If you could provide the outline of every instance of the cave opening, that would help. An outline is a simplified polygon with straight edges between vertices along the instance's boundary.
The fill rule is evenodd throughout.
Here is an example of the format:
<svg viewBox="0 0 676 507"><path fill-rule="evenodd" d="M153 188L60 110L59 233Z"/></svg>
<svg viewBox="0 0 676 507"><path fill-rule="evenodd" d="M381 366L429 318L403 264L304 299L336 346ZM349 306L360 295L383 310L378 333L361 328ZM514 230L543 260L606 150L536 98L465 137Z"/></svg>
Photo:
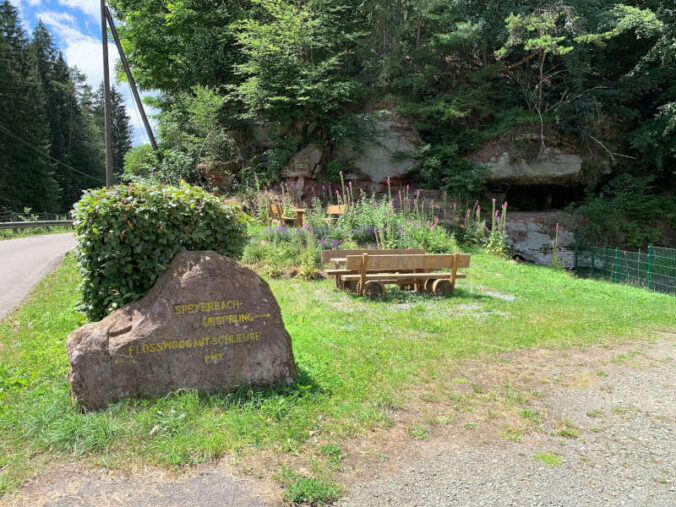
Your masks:
<svg viewBox="0 0 676 507"><path fill-rule="evenodd" d="M551 185L531 185L527 186L512 186L492 189L489 193L492 197L496 197L500 200L508 201L510 209L521 211L540 211L559 210L568 206L569 204L583 201L585 197L585 187L582 185L571 186Z"/></svg>

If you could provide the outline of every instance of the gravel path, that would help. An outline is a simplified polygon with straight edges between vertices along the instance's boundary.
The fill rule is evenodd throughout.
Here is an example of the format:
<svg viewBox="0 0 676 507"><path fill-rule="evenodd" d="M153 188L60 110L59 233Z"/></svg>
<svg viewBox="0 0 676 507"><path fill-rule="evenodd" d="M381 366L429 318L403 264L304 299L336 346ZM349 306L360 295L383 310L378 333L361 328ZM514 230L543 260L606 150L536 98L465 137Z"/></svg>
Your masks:
<svg viewBox="0 0 676 507"><path fill-rule="evenodd" d="M641 354L613 364L604 365L601 374L595 372L601 379L584 388L552 385L541 399L539 409L547 412L549 422L565 420L580 433L577 438L566 438L554 434L554 424L545 422L542 430L519 442L497 439L482 445L468 445L450 435L421 444L414 458L398 458L397 465L370 481L355 486L339 504L345 506L388 505L554 505L558 506L601 505L633 505L676 506L676 487L674 483L676 464L676 343L667 342L648 346ZM560 465L548 465L535 458L537 453L550 453L562 461Z"/></svg>
<svg viewBox="0 0 676 507"><path fill-rule="evenodd" d="M62 465L43 474L23 487L4 501L0 497L0 504L15 507L23 506L76 507L94 506L101 507L115 506L136 507L169 507L222 506L261 507L266 505L262 497L258 496L254 484L247 480L237 478L227 467L217 463L199 467L185 474L174 475L156 470L150 470L130 476L121 476L107 473L99 469L89 468L74 463Z"/></svg>
<svg viewBox="0 0 676 507"><path fill-rule="evenodd" d="M540 396L529 396L529 408L542 414L542 426L515 442L502 437L480 423L475 431L464 428L462 421L440 428L431 439L421 441L405 436L388 449L388 441L380 441L375 450L389 453L390 459L376 463L363 461L354 447L352 472L346 470L347 491L339 506L535 505L572 506L589 505L676 506L676 335L665 335L660 342L614 347L601 346L581 351L526 351L493 365L479 361L468 366L465 372L477 371L484 376L473 379L487 387L520 381L519 375L543 386ZM213 462L178 475L155 469L124 476L73 463L53 467L0 501L2 505L78 506L82 505L169 506L246 506L279 505L281 494L277 485L269 481L237 478L241 474L223 462ZM556 435L564 426L577 433L576 439ZM535 457L541 452L558 463L547 464ZM471 384L455 384L460 388Z"/></svg>

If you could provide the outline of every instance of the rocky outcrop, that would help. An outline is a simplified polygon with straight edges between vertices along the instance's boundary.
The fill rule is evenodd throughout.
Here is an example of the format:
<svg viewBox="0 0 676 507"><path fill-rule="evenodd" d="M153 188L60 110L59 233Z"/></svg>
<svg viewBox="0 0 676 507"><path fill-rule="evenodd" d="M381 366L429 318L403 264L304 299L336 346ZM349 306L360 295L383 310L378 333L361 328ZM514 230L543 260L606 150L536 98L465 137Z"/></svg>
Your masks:
<svg viewBox="0 0 676 507"><path fill-rule="evenodd" d="M337 157L353 166L375 183L382 183L388 178L400 178L412 170L414 164L413 155L422 142L418 132L404 119L395 115L391 115L387 118L377 120L374 126L374 135L370 138L365 140L360 147L350 144L339 146L336 151Z"/></svg>
<svg viewBox="0 0 676 507"><path fill-rule="evenodd" d="M506 230L507 234L507 242L514 252L515 256L527 261L540 265L551 265L553 248L556 234L556 224L559 223L558 252L558 260L565 268L572 268L574 263L574 219L569 215L562 212L509 212L507 216Z"/></svg>
<svg viewBox="0 0 676 507"><path fill-rule="evenodd" d="M239 165L237 161L233 160L227 161L214 161L206 163L199 163L196 168L197 172L209 182L210 188L217 188L223 190L227 190L231 189L235 181L235 176L239 169Z"/></svg>
<svg viewBox="0 0 676 507"><path fill-rule="evenodd" d="M99 409L120 398L162 396L181 388L196 389L202 391L230 391L246 384L265 387L292 382L297 374L289 335L284 327L279 306L267 283L254 272L214 252L179 252L145 297L114 312L99 322L89 324L71 333L67 341L67 350L70 363L69 378L73 395L86 409Z"/></svg>
<svg viewBox="0 0 676 507"><path fill-rule="evenodd" d="M292 157L281 175L285 178L311 178L321 160L323 151L321 145L314 143L306 146Z"/></svg>
<svg viewBox="0 0 676 507"><path fill-rule="evenodd" d="M580 184L584 182L583 167L584 160L580 155L570 152L565 152L556 148L548 148L534 156L519 154L517 150L508 148L501 151L494 145L485 147L472 155L471 160L476 164L484 166L488 169L487 181L493 183L529 186L534 185L561 185Z"/></svg>

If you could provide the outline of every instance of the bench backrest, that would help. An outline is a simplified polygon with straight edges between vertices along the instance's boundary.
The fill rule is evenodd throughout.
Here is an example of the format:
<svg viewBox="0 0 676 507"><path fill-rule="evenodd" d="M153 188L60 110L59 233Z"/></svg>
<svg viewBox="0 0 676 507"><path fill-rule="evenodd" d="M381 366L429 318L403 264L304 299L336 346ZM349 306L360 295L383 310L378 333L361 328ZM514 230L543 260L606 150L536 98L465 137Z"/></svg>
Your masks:
<svg viewBox="0 0 676 507"><path fill-rule="evenodd" d="M270 204L270 211L273 218L281 218L283 213L283 209L281 205L277 204Z"/></svg>
<svg viewBox="0 0 676 507"><path fill-rule="evenodd" d="M425 253L424 249L395 249L391 250L375 249L357 249L353 250L323 250L321 253L321 260L323 265L335 258L343 258L349 256L361 255L365 253L370 256L391 255L399 256L400 255L417 255Z"/></svg>
<svg viewBox="0 0 676 507"><path fill-rule="evenodd" d="M345 214L347 210L347 206L345 205L329 205L327 208L327 214L330 215L340 215Z"/></svg>
<svg viewBox="0 0 676 507"><path fill-rule="evenodd" d="M367 271L403 271L424 270L426 271L444 269L453 269L454 265L454 259L457 258L458 264L456 268L469 267L470 263L470 254L440 254L414 255L369 255L367 261ZM358 272L361 271L363 255L347 255L346 270Z"/></svg>

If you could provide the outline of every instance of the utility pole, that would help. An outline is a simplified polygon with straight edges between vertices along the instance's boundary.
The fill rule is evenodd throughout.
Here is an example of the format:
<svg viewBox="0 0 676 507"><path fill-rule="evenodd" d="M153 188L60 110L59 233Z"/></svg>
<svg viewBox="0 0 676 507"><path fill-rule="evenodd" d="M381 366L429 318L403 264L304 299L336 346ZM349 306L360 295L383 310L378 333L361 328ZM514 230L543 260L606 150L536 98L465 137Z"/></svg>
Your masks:
<svg viewBox="0 0 676 507"><path fill-rule="evenodd" d="M106 17L112 34L129 83L138 109L140 113L143 123L151 145L159 161L161 161L157 145L142 102L137 89L135 81L132 74L125 54L120 41L110 10L106 6Z"/></svg>
<svg viewBox="0 0 676 507"><path fill-rule="evenodd" d="M110 79L108 49L108 38L106 18L106 7L105 0L100 0L102 44L103 50L104 82L103 92L104 98L104 120L105 143L106 167L106 185L109 189L113 184L113 168L112 145L112 109L110 95Z"/></svg>

